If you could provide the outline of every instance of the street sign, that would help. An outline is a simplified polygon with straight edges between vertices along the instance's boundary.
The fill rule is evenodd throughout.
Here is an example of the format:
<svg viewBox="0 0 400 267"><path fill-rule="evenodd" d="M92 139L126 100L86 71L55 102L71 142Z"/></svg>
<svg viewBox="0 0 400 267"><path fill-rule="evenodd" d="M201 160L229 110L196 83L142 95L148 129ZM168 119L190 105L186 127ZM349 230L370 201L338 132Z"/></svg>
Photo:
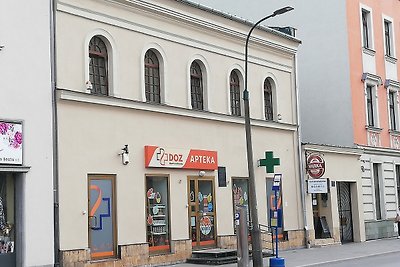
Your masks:
<svg viewBox="0 0 400 267"><path fill-rule="evenodd" d="M280 186L282 174L275 174L274 176L272 190L274 191L278 191L280 190Z"/></svg>

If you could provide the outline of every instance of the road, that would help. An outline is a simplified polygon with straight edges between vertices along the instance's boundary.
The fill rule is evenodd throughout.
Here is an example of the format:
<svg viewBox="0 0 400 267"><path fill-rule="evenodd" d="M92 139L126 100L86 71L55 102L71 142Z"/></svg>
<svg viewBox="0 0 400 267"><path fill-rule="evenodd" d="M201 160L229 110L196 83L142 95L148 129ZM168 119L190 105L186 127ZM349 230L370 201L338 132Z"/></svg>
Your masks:
<svg viewBox="0 0 400 267"><path fill-rule="evenodd" d="M398 252L394 252L392 253L385 253L385 254L359 258L351 259L344 261L332 262L324 264L312 265L308 265L310 266L333 267L360 267L358 266L367 267L389 267L400 266L400 253Z"/></svg>

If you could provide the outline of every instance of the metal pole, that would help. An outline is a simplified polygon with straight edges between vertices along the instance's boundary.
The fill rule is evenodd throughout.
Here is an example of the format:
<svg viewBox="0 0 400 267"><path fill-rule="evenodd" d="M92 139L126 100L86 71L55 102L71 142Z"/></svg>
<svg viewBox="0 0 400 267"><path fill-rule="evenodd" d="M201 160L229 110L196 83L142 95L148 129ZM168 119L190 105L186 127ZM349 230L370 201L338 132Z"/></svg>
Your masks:
<svg viewBox="0 0 400 267"><path fill-rule="evenodd" d="M247 211L245 207L243 206L238 206L237 208L237 212L239 216L239 218L237 221L237 259L238 267L248 267L249 265L249 259L248 238L248 232L247 215Z"/></svg>
<svg viewBox="0 0 400 267"><path fill-rule="evenodd" d="M277 222L277 226L275 228L275 236L276 252L276 258L278 258L278 240L279 242L278 237L278 221ZM279 213L278 212L278 201L277 197L278 199L277 192L278 190L273 191L275 192L275 212ZM278 220L279 220L279 215L277 219Z"/></svg>
<svg viewBox="0 0 400 267"><path fill-rule="evenodd" d="M245 87L243 93L244 106L245 128L246 146L249 178L250 196L249 202L250 206L250 211L252 222L252 229L251 231L253 266L258 267L263 266L263 261L261 243L261 234L259 226L258 215L257 201L256 197L255 182L253 155L250 120L249 103L248 78L248 45L250 36L254 29L258 25L263 21L267 19L284 13L294 9L291 7L285 7L275 11L270 15L263 18L254 24L247 35L245 49Z"/></svg>

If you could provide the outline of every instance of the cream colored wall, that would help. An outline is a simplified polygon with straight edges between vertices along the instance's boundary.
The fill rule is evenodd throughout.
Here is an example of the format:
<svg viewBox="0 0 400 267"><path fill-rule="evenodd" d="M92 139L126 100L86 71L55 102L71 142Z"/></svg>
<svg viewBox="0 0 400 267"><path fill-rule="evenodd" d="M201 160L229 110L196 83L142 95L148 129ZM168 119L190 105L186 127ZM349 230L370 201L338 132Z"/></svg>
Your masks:
<svg viewBox="0 0 400 267"><path fill-rule="evenodd" d="M62 250L88 248L87 224L88 174L116 174L118 244L146 243L145 196L145 174L170 174L171 236L172 240L189 239L187 200L187 177L199 175L197 170L144 169L144 145L157 145L172 148L216 150L218 154L218 165L227 167L228 187L219 189L216 171L207 171L206 176L215 176L216 188L217 235L233 235L233 221L231 177L244 177L248 176L243 118L228 116L228 76L234 65L243 70L244 46L248 26L172 1L145 1L125 3L129 6L120 6L107 1L68 1L58 3L57 22L57 86L61 89L58 93L60 187L60 237ZM294 86L293 57L299 43L277 35L257 30L253 34L258 40L250 45L249 70L249 83L251 114L253 121L253 146L255 162L265 156L265 151L274 151L274 156L281 158L281 166L274 170L283 174L285 230L301 229L301 223L297 144L296 100ZM113 80L111 97L100 97L87 94L85 88L88 43L91 36L100 33L107 37L112 47L111 65ZM143 103L143 55L148 47L157 47L163 56L166 105L152 105ZM190 110L189 83L189 67L193 59L202 59L207 69L208 113ZM277 112L283 116L279 122L265 122L263 108L263 80L270 76L276 84ZM265 168L255 168L259 222L267 225ZM125 143L129 145L131 162L124 167L118 154Z"/></svg>
<svg viewBox="0 0 400 267"><path fill-rule="evenodd" d="M85 82L89 79L85 76L85 53L90 36L100 29L108 34L115 45L112 50L114 61L113 69L114 77L113 91L116 96L134 100L142 100L142 70L144 49L152 44L156 44L163 49L165 56L165 89L167 93L168 105L186 108L190 106L188 71L191 61L200 56L205 59L205 63L209 68L206 73L208 82L209 110L213 112L226 113L228 105L226 74L230 68L236 64L243 66L244 39L247 32L242 31L241 24L228 20L224 26L232 28L236 35L222 34L218 32L197 27L168 18L158 17L132 9L125 10L114 5L96 5L96 7L105 17L60 4L59 5L58 20L57 53L58 87L86 92ZM277 84L278 107L277 114L282 114L282 122L289 123L296 123L295 102L295 95L292 84L292 77L293 59L290 51L295 51L297 44L292 42L288 49L278 49L262 44L250 45L249 68L249 83L251 110L251 117L264 119L263 104L263 82L265 78L272 77ZM265 38L271 38L275 46L288 45L287 40L265 33L256 31L255 36ZM216 17L203 11L204 16ZM235 36L241 34L241 38Z"/></svg>
<svg viewBox="0 0 400 267"><path fill-rule="evenodd" d="M62 100L59 105L60 197L60 220L62 249L70 249L87 247L87 215L82 211L87 211L87 174L116 174L118 235L119 244L146 243L145 230L145 174L170 174L171 232L172 239L188 239L187 194L187 176L197 176L198 170L144 169L144 145L159 145L172 148L194 148L218 151L218 165L227 167L227 179L247 176L244 129L242 124L220 122L118 108ZM297 218L297 188L293 187L297 178L295 163L293 159L293 148L294 132L279 130L272 131L254 127L253 138L255 159L263 158L265 150L272 150L276 156L281 158L281 165L275 172L283 172L283 177L285 222L288 229L299 229L299 222ZM225 188L217 187L217 171L207 171L206 176L216 176L216 193L217 227L218 235L226 235L233 234L233 219L231 183ZM256 168L256 183L260 223L266 224L265 168ZM127 166L122 165L119 153L124 144L129 144L131 162Z"/></svg>
<svg viewBox="0 0 400 267"><path fill-rule="evenodd" d="M326 171L322 178L328 178L332 181L339 182L350 182L351 184L352 210L354 242L365 241L365 230L363 217L362 192L361 169L360 154L345 152L339 148L328 151L323 149L319 150L323 155L325 161ZM327 208L323 208L323 215L327 216L327 221L331 230L331 234L340 233L340 226L338 210L338 203L337 186L335 187L331 187L328 197L328 205L331 204ZM312 216L311 194L307 194L307 221L312 223L313 215ZM319 151L317 150L311 150L314 152ZM305 178L309 179L308 174Z"/></svg>

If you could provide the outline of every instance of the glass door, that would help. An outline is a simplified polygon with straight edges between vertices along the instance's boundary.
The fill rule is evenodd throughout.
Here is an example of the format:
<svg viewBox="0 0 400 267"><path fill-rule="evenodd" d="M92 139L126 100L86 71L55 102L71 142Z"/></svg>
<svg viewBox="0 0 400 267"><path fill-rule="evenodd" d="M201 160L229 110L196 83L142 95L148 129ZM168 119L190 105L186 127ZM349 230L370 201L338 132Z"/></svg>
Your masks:
<svg viewBox="0 0 400 267"><path fill-rule="evenodd" d="M190 234L192 241L192 247L196 248L207 247L215 247L216 243L216 231L215 227L216 219L214 185L214 178L212 177L204 178L206 177L191 177L189 180L188 196L190 225L189 223Z"/></svg>
<svg viewBox="0 0 400 267"><path fill-rule="evenodd" d="M116 238L115 209L115 196L114 192L115 176L108 176L94 175L89 177L89 212L88 216L89 230L89 244L91 256L92 259L113 258L117 256L116 250L117 246Z"/></svg>

